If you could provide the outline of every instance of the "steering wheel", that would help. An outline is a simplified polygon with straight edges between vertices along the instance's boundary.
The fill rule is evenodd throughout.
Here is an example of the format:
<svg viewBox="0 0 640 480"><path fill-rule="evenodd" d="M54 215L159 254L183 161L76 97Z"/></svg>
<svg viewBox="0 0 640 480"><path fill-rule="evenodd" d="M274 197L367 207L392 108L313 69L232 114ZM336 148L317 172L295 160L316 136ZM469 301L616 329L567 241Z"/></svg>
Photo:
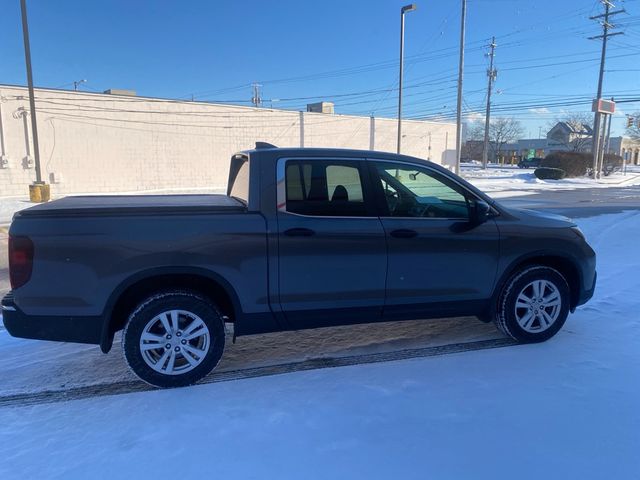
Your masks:
<svg viewBox="0 0 640 480"><path fill-rule="evenodd" d="M413 217L437 217L437 212L434 206L430 204L422 204L418 202L410 206L407 212Z"/></svg>

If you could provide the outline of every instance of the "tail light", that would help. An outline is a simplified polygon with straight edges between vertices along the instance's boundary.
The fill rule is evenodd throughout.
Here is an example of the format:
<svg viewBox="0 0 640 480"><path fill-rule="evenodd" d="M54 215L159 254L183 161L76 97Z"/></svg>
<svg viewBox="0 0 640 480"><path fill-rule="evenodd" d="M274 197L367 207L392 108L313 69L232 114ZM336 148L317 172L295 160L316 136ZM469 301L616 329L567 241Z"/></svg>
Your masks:
<svg viewBox="0 0 640 480"><path fill-rule="evenodd" d="M32 272L33 264L34 248L33 243L30 238L23 236L14 236L10 235L8 244L9 256L9 272L11 288L16 289L24 285L30 280Z"/></svg>

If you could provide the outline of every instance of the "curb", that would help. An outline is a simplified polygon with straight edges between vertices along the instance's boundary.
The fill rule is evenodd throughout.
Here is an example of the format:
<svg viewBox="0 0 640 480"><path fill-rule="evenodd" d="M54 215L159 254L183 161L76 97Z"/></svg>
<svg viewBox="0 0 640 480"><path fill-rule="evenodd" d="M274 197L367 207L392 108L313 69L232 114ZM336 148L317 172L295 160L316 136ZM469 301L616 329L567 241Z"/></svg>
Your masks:
<svg viewBox="0 0 640 480"><path fill-rule="evenodd" d="M620 185L630 181L632 181L640 179L640 174L633 174L618 182L598 182L599 184L610 185Z"/></svg>

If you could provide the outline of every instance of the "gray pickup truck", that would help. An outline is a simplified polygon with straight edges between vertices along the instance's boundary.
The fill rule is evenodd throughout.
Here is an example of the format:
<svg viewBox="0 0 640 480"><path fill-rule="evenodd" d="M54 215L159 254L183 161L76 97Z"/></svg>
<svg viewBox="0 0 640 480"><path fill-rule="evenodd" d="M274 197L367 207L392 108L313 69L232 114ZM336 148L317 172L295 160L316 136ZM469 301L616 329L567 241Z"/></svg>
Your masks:
<svg viewBox="0 0 640 480"><path fill-rule="evenodd" d="M252 150L238 153L231 158L227 195L113 196L68 197L18 212L10 228L9 251L11 292L1 301L5 327L15 337L99 344L103 352L109 352L116 332L122 330L123 350L131 369L143 380L160 388L195 384L218 364L225 347L225 322L232 322L237 336L278 331L383 321L472 315L495 323L504 333L523 343L548 340L562 327L569 313L592 297L596 282L595 255L577 226L565 217L505 208L447 169L421 159L380 152L334 149L279 148L260 143Z"/></svg>

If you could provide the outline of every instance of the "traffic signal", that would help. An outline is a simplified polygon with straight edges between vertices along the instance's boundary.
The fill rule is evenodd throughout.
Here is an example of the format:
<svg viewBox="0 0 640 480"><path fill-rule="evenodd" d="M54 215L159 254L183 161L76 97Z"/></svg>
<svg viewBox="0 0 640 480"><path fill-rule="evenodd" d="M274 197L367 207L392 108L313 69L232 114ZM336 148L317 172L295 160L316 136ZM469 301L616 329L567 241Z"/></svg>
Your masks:
<svg viewBox="0 0 640 480"><path fill-rule="evenodd" d="M627 116L627 126L625 127L629 128L633 127L634 122L634 118L631 116Z"/></svg>

